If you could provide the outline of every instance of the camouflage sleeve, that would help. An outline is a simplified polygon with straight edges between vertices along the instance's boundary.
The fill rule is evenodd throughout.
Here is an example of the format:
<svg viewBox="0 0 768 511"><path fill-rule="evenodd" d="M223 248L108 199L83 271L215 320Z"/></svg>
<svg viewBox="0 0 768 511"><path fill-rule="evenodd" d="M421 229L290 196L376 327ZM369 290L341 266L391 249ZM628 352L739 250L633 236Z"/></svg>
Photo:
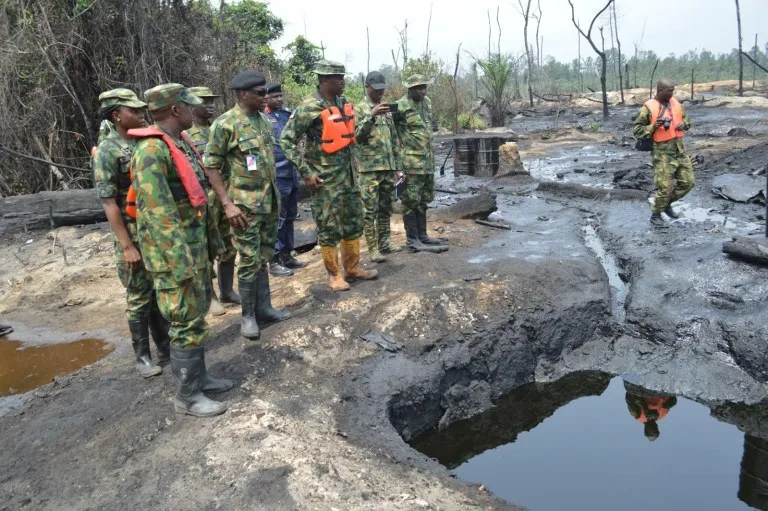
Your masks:
<svg viewBox="0 0 768 511"><path fill-rule="evenodd" d="M280 145L286 157L294 167L298 170L302 177L309 177L312 173L304 162L299 149L299 141L307 132L311 126L314 118L309 111L303 106L299 106L293 113L289 119L282 133L280 140Z"/></svg>
<svg viewBox="0 0 768 511"><path fill-rule="evenodd" d="M98 145L96 153L93 158L94 182L98 198L114 198L118 196L119 180L119 168L117 162L118 158L111 152L111 143L103 141Z"/></svg>
<svg viewBox="0 0 768 511"><path fill-rule="evenodd" d="M369 140L375 122L375 118L371 114L371 110L367 104L362 103L355 105L356 120L355 121L355 139L357 143L364 144Z"/></svg>
<svg viewBox="0 0 768 511"><path fill-rule="evenodd" d="M396 168L396 170L403 170L403 153L402 155L403 148L402 143L395 124L394 121L391 124L392 146Z"/></svg>
<svg viewBox="0 0 768 511"><path fill-rule="evenodd" d="M426 98L427 100L426 107L430 121L432 131L437 131L438 127L438 122L436 118L434 117L434 113L432 109L431 100L432 99Z"/></svg>
<svg viewBox="0 0 768 511"><path fill-rule="evenodd" d="M134 174L134 180L137 190L137 203L140 240L151 240L151 244L146 242L140 246L148 272L170 272L177 282L195 276L195 261L187 244L180 214L167 181L167 174L172 165L170 151L160 139L149 138L140 141L133 153L131 164Z"/></svg>
<svg viewBox="0 0 768 511"><path fill-rule="evenodd" d="M204 164L207 169L216 171L222 173L226 164L226 156L228 152L228 147L233 135L233 133L229 126L218 118L212 125L204 156Z"/></svg>
<svg viewBox="0 0 768 511"><path fill-rule="evenodd" d="M685 110L683 110L683 122L685 126L685 131L687 131L691 129L692 124L690 118Z"/></svg>
<svg viewBox="0 0 768 511"><path fill-rule="evenodd" d="M651 117L651 113L647 107L643 106L640 111L634 122L633 134L636 139L640 140L652 138L653 128L650 123Z"/></svg>

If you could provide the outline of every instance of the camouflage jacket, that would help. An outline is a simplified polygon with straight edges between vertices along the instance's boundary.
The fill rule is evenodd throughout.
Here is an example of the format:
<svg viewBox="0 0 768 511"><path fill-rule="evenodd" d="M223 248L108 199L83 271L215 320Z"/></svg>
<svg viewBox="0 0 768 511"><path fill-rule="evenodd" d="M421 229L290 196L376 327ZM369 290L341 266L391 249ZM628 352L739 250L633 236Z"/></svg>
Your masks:
<svg viewBox="0 0 768 511"><path fill-rule="evenodd" d="M216 119L212 126L203 162L208 169L218 171L228 182L229 196L236 205L246 207L257 214L266 214L279 211L279 194L277 190L275 163L273 148L274 140L272 126L263 113L257 112L254 116L249 116L237 105Z"/></svg>
<svg viewBox="0 0 768 511"><path fill-rule="evenodd" d="M205 152L211 130L211 126L203 126L195 124L192 128L186 130L186 133L190 138L195 147L202 156Z"/></svg>
<svg viewBox="0 0 768 511"><path fill-rule="evenodd" d="M401 149L399 140L391 114L381 115L375 117L371 116L371 111L375 104L366 96L365 101L355 106L356 117L355 144L355 155L359 172L398 170L402 169L400 153Z"/></svg>
<svg viewBox="0 0 768 511"><path fill-rule="evenodd" d="M92 161L96 191L99 198L115 198L121 210L123 221L133 242L136 243L136 221L125 213L125 199L131 184L129 167L132 153L136 144L134 140L128 141L122 138L116 131L112 131L100 142Z"/></svg>
<svg viewBox="0 0 768 511"><path fill-rule="evenodd" d="M330 155L321 149L321 137L323 129L320 115L323 110L335 105L342 110L347 102L346 97L340 96L332 103L323 98L317 92L304 100L293 113L282 133L280 144L286 156L304 178L316 174L323 178L325 186L355 186L355 179L353 167L353 144ZM299 149L299 141L303 136L307 137L303 157Z"/></svg>
<svg viewBox="0 0 768 511"><path fill-rule="evenodd" d="M152 273L155 284L159 289L175 287L183 280L196 277L198 270L206 268L208 263L207 208L195 208L191 205L174 166L169 148L160 138L148 137L137 141L131 161L137 195L137 216L138 238L145 267ZM176 144L185 154L195 170L200 181L204 183L204 173L192 148L179 139Z"/></svg>
<svg viewBox="0 0 768 511"><path fill-rule="evenodd" d="M639 140L652 138L654 130L650 123L652 116L650 110L644 105L640 111L634 122L633 136ZM684 148L683 138L678 138L660 143L654 142L653 151L659 153L665 153L673 156L683 154ZM686 112L683 113L683 121L688 131L691 126L691 121Z"/></svg>
<svg viewBox="0 0 768 511"><path fill-rule="evenodd" d="M410 174L434 174L435 158L432 142L432 129L434 125L430 100L427 96L419 104L413 101L406 95L397 101L399 111L392 114L402 146L402 170Z"/></svg>

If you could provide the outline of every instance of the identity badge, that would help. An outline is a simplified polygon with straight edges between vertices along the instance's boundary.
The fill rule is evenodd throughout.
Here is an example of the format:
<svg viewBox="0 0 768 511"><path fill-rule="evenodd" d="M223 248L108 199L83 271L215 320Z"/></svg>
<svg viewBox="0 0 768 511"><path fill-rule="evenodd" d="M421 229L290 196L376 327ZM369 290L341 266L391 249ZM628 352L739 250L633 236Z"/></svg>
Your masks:
<svg viewBox="0 0 768 511"><path fill-rule="evenodd" d="M250 171L256 171L257 169L256 157L251 154L246 155L247 170Z"/></svg>

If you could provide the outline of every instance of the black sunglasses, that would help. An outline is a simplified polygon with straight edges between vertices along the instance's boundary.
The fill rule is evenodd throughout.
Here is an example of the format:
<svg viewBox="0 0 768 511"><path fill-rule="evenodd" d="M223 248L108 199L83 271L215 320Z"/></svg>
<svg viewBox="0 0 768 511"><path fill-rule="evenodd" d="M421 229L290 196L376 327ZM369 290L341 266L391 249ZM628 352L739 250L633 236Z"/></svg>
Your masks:
<svg viewBox="0 0 768 511"><path fill-rule="evenodd" d="M252 89L248 92L250 92L258 96L265 97L267 94L267 90L265 89Z"/></svg>

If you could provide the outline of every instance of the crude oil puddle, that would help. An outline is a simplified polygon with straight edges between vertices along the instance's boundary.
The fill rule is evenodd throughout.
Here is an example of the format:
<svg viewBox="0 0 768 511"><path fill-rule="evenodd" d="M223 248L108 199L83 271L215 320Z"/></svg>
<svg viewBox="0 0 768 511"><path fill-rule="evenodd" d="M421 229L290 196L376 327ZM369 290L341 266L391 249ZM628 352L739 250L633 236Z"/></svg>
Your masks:
<svg viewBox="0 0 768 511"><path fill-rule="evenodd" d="M768 441L742 434L735 426L711 418L708 407L686 399L652 392L604 373L583 372L569 375L554 383L525 385L501 398L495 407L471 419L455 423L442 432L429 432L412 441L412 446L426 455L437 459L459 477L483 484L500 497L535 511L578 509L621 511L707 510L718 511L750 509L750 505L764 510L768 504Z"/></svg>
<svg viewBox="0 0 768 511"><path fill-rule="evenodd" d="M91 364L103 358L114 350L113 346L101 339L82 339L74 342L55 344L24 346L22 342L0 336L0 396L5 396L23 393L51 382L54 377L64 375Z"/></svg>

